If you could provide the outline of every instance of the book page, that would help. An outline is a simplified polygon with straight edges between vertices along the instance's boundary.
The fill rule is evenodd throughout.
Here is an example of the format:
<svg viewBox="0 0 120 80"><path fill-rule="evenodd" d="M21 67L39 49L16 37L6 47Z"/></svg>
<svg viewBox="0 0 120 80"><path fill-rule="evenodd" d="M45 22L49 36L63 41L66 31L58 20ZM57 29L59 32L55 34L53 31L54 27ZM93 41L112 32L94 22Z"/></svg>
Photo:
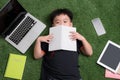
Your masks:
<svg viewBox="0 0 120 80"><path fill-rule="evenodd" d="M62 41L61 43L61 47L63 50L76 51L77 51L76 48L77 50L76 46L77 48L76 44L76 40L74 40L70 39L71 32L70 34L71 30L72 31L76 32L76 28L72 27L68 27L64 26L62 29L62 36L61 34L62 38L61 42Z"/></svg>
<svg viewBox="0 0 120 80"><path fill-rule="evenodd" d="M49 51L60 50L65 50L76 51L77 50L76 47L76 41L72 41L70 38L70 32L72 31L76 31L76 28L72 27L64 26L57 26L55 27L51 27L50 30L50 34L54 35L53 36L53 38L49 45Z"/></svg>
<svg viewBox="0 0 120 80"><path fill-rule="evenodd" d="M53 39L52 40L49 44L49 51L59 50L61 46L60 43L61 45L61 39L60 41L61 37L61 30L62 32L61 27L51 27L50 29L50 33L48 33L53 35Z"/></svg>

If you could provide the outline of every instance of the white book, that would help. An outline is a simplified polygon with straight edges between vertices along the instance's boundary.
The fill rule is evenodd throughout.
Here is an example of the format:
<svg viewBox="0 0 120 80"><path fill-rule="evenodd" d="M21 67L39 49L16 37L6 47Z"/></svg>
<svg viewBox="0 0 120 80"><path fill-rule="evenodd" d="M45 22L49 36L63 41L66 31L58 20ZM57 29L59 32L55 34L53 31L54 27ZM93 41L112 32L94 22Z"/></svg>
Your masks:
<svg viewBox="0 0 120 80"><path fill-rule="evenodd" d="M94 18L96 19L92 19L92 23L95 29L98 36L100 36L106 33L106 32L102 23L100 19L101 18Z"/></svg>
<svg viewBox="0 0 120 80"><path fill-rule="evenodd" d="M54 26L56 27L51 27L49 33L50 34L54 35L53 36L53 39L52 40L49 44L49 51L60 50L66 50L73 51L77 51L77 49L76 40L74 40L70 39L71 32L70 34L71 30L72 31L76 32L76 28L75 27L61 26Z"/></svg>

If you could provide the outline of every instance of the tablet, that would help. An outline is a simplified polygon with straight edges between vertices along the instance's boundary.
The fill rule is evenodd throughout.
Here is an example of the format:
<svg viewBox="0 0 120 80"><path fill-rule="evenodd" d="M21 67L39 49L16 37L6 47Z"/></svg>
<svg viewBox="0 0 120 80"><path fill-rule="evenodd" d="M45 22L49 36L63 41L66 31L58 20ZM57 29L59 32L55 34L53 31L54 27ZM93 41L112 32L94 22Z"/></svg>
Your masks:
<svg viewBox="0 0 120 80"><path fill-rule="evenodd" d="M109 40L108 41L103 50L101 54L98 59L97 63L107 69L110 70L115 73L119 73L118 72L120 68L120 46L117 44Z"/></svg>

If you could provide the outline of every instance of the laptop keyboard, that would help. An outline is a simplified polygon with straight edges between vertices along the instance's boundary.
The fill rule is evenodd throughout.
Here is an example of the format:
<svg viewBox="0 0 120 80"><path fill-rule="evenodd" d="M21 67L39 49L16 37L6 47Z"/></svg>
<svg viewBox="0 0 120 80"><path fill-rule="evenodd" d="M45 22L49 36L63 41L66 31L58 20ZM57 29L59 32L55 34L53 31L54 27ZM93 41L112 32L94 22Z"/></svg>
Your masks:
<svg viewBox="0 0 120 80"><path fill-rule="evenodd" d="M17 46L18 44L29 31L34 25L36 22L37 21L35 21L31 18L28 16L26 18L18 27L12 34L9 38L9 39L15 43Z"/></svg>

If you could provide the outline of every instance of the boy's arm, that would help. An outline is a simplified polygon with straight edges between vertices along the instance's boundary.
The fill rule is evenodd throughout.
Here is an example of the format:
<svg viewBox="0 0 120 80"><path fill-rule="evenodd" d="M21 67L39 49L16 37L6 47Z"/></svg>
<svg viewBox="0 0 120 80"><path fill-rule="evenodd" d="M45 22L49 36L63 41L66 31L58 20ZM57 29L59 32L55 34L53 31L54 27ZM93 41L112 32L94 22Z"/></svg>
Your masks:
<svg viewBox="0 0 120 80"><path fill-rule="evenodd" d="M71 38L72 40L76 40L77 39L81 41L83 45L80 49L82 52L83 53L88 56L91 56L93 54L92 47L88 41L80 34L77 32L71 32Z"/></svg>
<svg viewBox="0 0 120 80"><path fill-rule="evenodd" d="M34 49L34 58L37 59L38 59L44 56L45 54L46 53L42 50L41 46L41 42L44 42L49 43L52 38L53 38L52 35L49 35L45 36L41 36L37 38Z"/></svg>
<svg viewBox="0 0 120 80"><path fill-rule="evenodd" d="M90 56L93 54L92 47L88 41L84 38L82 39L81 40L83 45L80 49L85 55Z"/></svg>
<svg viewBox="0 0 120 80"><path fill-rule="evenodd" d="M40 36L36 41L34 49L34 58L37 59L42 58L40 57L44 56L45 52L41 49L41 45Z"/></svg>

